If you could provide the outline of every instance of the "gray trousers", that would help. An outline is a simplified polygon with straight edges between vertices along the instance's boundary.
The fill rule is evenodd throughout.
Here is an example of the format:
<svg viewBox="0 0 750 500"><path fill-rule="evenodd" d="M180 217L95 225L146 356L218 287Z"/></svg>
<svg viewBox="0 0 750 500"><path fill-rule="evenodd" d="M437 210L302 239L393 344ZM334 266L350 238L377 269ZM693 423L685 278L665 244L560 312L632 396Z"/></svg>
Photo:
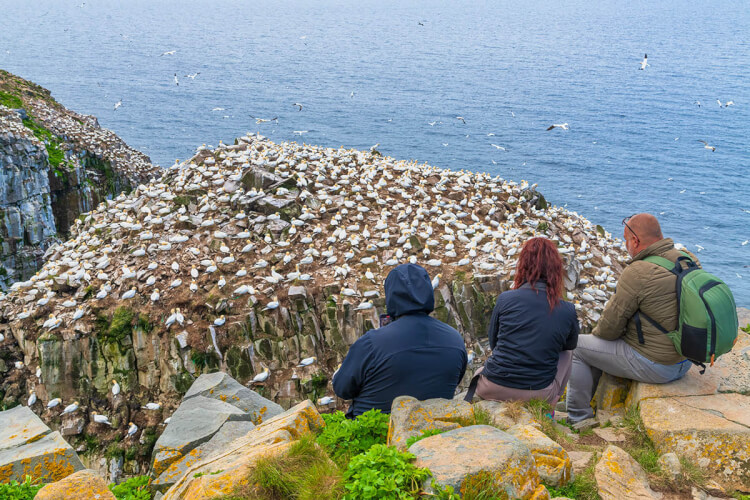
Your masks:
<svg viewBox="0 0 750 500"><path fill-rule="evenodd" d="M691 368L691 363L686 361L673 365L664 365L651 361L640 354L621 339L611 341L601 339L592 335L579 335L577 346L573 353L573 363L567 391L567 409L570 422L576 422L595 416L590 403L603 371L614 376L650 383L667 383L681 378Z"/></svg>

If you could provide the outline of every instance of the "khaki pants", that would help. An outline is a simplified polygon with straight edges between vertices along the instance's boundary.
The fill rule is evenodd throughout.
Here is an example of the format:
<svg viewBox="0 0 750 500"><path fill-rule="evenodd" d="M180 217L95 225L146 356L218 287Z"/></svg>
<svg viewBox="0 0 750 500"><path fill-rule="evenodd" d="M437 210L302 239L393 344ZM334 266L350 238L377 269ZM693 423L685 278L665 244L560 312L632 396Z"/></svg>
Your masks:
<svg viewBox="0 0 750 500"><path fill-rule="evenodd" d="M532 399L536 399L545 400L554 408L564 391L566 387L571 371L573 351L562 351L560 354L555 378L547 387L537 390L530 390L511 388L495 384L482 375L479 378L477 382L476 394L485 400L504 401L528 401ZM484 366L477 371L478 376L484 368Z"/></svg>

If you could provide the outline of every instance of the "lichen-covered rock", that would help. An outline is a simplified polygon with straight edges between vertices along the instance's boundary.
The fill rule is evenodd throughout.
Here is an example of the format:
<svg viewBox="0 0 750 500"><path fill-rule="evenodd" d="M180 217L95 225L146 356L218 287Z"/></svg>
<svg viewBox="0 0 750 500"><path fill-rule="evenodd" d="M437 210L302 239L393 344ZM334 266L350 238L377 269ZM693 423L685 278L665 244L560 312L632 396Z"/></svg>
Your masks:
<svg viewBox="0 0 750 500"><path fill-rule="evenodd" d="M472 405L464 401L450 400L437 398L421 401L409 396L402 396L395 399L392 403L388 434L388 444L396 447L401 450L405 450L407 441L410 437L417 436L428 430L450 430L466 425L473 425L474 417Z"/></svg>
<svg viewBox="0 0 750 500"><path fill-rule="evenodd" d="M34 500L115 500L116 498L112 492L108 488L107 483L92 470L85 469L72 474L61 480L47 485L39 490Z"/></svg>
<svg viewBox="0 0 750 500"><path fill-rule="evenodd" d="M645 473L641 467L627 452L616 446L610 445L605 450L595 468L595 477L598 487L601 500L619 500L626 499L651 500L660 499L662 495L651 490Z"/></svg>
<svg viewBox="0 0 750 500"><path fill-rule="evenodd" d="M255 425L251 422L225 422L218 432L207 442L200 445L186 453L169 465L164 472L151 482L151 486L163 492L172 485L191 467L214 454L223 451L236 440L242 437L255 428Z"/></svg>
<svg viewBox="0 0 750 500"><path fill-rule="evenodd" d="M713 478L726 488L745 490L750 489L750 409L750 396L730 393L688 397L651 398L640 402L640 413L646 431L660 453L673 452L688 458L702 468L710 472Z"/></svg>
<svg viewBox="0 0 750 500"><path fill-rule="evenodd" d="M159 475L174 462L201 444L211 439L222 427L227 421L243 421L252 422L252 414L246 413L234 406L216 399L196 395L184 401L171 417L169 424L156 442L153 451L152 470L155 475Z"/></svg>
<svg viewBox="0 0 750 500"><path fill-rule="evenodd" d="M305 401L287 411L264 422L240 438L227 445L224 451L215 453L189 468L164 495L163 500L196 500L216 497L230 494L238 488L247 485L250 472L259 458L273 456L283 452L290 446L292 441L309 432L314 432L325 424L311 401Z"/></svg>
<svg viewBox="0 0 750 500"><path fill-rule="evenodd" d="M539 476L545 484L553 486L561 486L567 484L572 478L572 462L565 449L534 426L526 424L514 426L508 430L508 434L514 436L527 446L534 458Z"/></svg>
<svg viewBox="0 0 750 500"><path fill-rule="evenodd" d="M415 466L428 468L439 487L452 486L456 492L462 492L462 486L467 478L480 472L490 473L495 479L495 487L498 492L514 499L549 498L545 488L540 483L533 456L526 446L516 438L494 427L483 425L476 425L456 429L420 440L409 448L409 452L416 456Z"/></svg>
<svg viewBox="0 0 750 500"><path fill-rule="evenodd" d="M623 378L615 377L604 372L601 377L593 398L596 403L596 408L597 412L603 411L609 413L620 413L624 412L625 404L631 385L631 381Z"/></svg>
<svg viewBox="0 0 750 500"><path fill-rule="evenodd" d="M85 469L74 450L62 437L59 432L53 432L27 407L17 407L0 413L0 482L8 482L12 480L23 481L26 475L31 476L33 480L43 482L57 481L79 470Z"/></svg>
<svg viewBox="0 0 750 500"><path fill-rule="evenodd" d="M197 378L185 395L183 401L199 395L205 397L219 400L232 405L246 413L250 414L253 424L260 424L263 420L282 413L284 409L277 404L261 396L256 392L240 384L225 372L216 372L211 374L204 374Z"/></svg>
<svg viewBox="0 0 750 500"><path fill-rule="evenodd" d="M487 400L483 400L473 404L475 411L481 411L487 413L491 421L493 426L505 431L516 425L535 424L536 422L531 414L527 409L516 403L500 402Z"/></svg>

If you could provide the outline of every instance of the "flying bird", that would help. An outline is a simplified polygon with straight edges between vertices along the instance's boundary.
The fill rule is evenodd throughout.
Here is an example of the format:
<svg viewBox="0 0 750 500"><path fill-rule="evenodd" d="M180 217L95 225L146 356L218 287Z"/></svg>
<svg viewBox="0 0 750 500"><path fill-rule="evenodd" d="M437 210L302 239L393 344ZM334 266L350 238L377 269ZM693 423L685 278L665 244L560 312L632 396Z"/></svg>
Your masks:
<svg viewBox="0 0 750 500"><path fill-rule="evenodd" d="M457 116L456 119L462 121L465 125L466 123L464 117L460 116Z"/></svg>
<svg viewBox="0 0 750 500"><path fill-rule="evenodd" d="M554 124L550 126L545 130L549 131L552 130L556 128L559 128L563 130L569 130L569 126L567 122L566 123L560 124Z"/></svg>
<svg viewBox="0 0 750 500"><path fill-rule="evenodd" d="M161 56L170 55L174 55L176 52L176 50L172 50L170 51L166 51L159 55Z"/></svg>
<svg viewBox="0 0 750 500"><path fill-rule="evenodd" d="M255 117L251 115L250 117L255 120L256 120L256 124L261 124L266 122L275 121L278 123L278 117L275 117L271 119L264 119Z"/></svg>
<svg viewBox="0 0 750 500"><path fill-rule="evenodd" d="M122 106L122 100L120 100L114 104L114 110L116 110L120 107Z"/></svg>
<svg viewBox="0 0 750 500"><path fill-rule="evenodd" d="M506 148L495 144L491 144L491 146L495 147L497 149L504 151L506 151Z"/></svg>
<svg viewBox="0 0 750 500"><path fill-rule="evenodd" d="M709 145L706 141L702 140L698 140L698 142L700 142L704 144L704 149L710 149L713 153L716 149L716 147Z"/></svg>
<svg viewBox="0 0 750 500"><path fill-rule="evenodd" d="M174 73L174 82L178 87L179 85L179 81L176 73Z"/></svg>
<svg viewBox="0 0 750 500"><path fill-rule="evenodd" d="M647 62L647 54L644 54L644 58L643 59L640 63L640 67L639 70L645 70L646 66L650 66Z"/></svg>
<svg viewBox="0 0 750 500"><path fill-rule="evenodd" d="M300 103L294 103L293 106L297 106L299 108L298 111L302 111L303 107L304 106Z"/></svg>
<svg viewBox="0 0 750 500"><path fill-rule="evenodd" d="M183 75L186 77L194 80L200 73L201 72L195 72L197 73Z"/></svg>

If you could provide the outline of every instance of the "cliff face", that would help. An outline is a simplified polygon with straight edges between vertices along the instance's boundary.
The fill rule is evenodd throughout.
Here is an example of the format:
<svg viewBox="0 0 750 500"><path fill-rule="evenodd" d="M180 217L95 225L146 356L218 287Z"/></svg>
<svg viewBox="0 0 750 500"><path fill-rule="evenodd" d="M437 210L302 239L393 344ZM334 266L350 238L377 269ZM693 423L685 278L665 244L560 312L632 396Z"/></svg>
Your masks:
<svg viewBox="0 0 750 500"><path fill-rule="evenodd" d="M51 247L44 267L28 281L15 283L0 304L6 376L0 387L5 405L22 402L33 388L39 399L34 410L77 445L92 447L97 458L105 447L113 454L130 421L151 432L124 464L127 473L145 467L160 421L169 415L197 375L220 369L285 407L301 400L331 394L329 379L353 342L378 323L378 314L385 312L383 282L390 269L402 262L421 263L436 279L436 317L456 327L474 357L466 380L484 359L488 321L497 295L510 287L519 250L526 239L543 234L557 243L566 263L566 297L575 302L585 329L596 321L626 258L619 242L578 215L547 204L534 187L480 174L457 172L385 158L369 152L274 143L253 135L212 150L201 147L193 159L165 171L161 178L101 203L95 210L74 222L68 242ZM47 400L79 401L79 413L60 417L59 408L46 409ZM90 421L90 411L108 415L114 427L103 430ZM152 400L162 404L159 411L144 411L142 406ZM114 379L126 397L111 395Z"/></svg>
<svg viewBox="0 0 750 500"><path fill-rule="evenodd" d="M4 289L13 282L29 278L41 265L46 250L53 241L67 238L71 226L79 214L89 211L105 199L128 190L159 172L146 156L130 148L112 132L100 128L95 118L77 114L64 108L51 97L49 91L6 72L0 70L0 211L0 236L3 240L0 250L0 288Z"/></svg>

